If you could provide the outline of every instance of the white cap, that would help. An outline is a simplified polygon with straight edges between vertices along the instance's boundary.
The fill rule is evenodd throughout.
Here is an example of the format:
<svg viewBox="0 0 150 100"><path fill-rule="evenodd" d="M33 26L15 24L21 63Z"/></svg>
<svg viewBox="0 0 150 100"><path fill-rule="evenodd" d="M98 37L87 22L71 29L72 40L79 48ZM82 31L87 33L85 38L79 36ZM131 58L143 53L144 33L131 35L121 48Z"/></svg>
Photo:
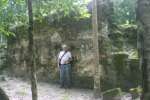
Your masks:
<svg viewBox="0 0 150 100"><path fill-rule="evenodd" d="M67 48L68 47L65 43L64 45L63 43L62 48Z"/></svg>

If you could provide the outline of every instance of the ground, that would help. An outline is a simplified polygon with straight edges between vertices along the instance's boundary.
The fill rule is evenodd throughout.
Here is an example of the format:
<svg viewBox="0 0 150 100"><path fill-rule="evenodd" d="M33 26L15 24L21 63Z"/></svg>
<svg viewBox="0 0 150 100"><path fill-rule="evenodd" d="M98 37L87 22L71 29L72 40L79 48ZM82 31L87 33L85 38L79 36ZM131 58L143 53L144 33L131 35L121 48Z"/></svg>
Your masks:
<svg viewBox="0 0 150 100"><path fill-rule="evenodd" d="M41 82L38 82L38 100L101 100L99 99L94 99L93 96L93 91L89 89L76 89L78 88L65 89L59 88L59 85L57 84L53 84ZM0 74L0 87L2 87L5 91L11 100L33 100L31 99L31 95L30 82L29 81L25 81L21 79L18 78L2 76ZM122 95L120 99L112 99L115 100L133 100L127 95ZM138 99L133 99L136 100L140 100L140 98L136 98ZM104 100L106 100L105 98Z"/></svg>
<svg viewBox="0 0 150 100"><path fill-rule="evenodd" d="M39 100L94 100L90 98L94 97L93 96L93 94L92 90L84 89L74 89L76 88L68 89L63 89L59 88L59 86L58 85L50 84L46 83L38 82L38 92ZM30 83L26 81L20 80L22 79L12 78L7 78L5 81L3 80L0 81L0 85L6 92L10 98L10 100L31 100L31 94L30 87Z"/></svg>

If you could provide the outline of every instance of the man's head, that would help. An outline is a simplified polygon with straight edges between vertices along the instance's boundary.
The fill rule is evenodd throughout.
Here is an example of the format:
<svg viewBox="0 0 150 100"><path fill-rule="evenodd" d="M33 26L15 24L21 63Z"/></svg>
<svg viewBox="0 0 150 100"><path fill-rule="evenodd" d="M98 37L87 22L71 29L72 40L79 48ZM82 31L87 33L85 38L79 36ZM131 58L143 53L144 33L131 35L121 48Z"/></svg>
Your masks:
<svg viewBox="0 0 150 100"><path fill-rule="evenodd" d="M64 51L68 51L69 48L68 47L65 43L64 45L63 43L62 48Z"/></svg>

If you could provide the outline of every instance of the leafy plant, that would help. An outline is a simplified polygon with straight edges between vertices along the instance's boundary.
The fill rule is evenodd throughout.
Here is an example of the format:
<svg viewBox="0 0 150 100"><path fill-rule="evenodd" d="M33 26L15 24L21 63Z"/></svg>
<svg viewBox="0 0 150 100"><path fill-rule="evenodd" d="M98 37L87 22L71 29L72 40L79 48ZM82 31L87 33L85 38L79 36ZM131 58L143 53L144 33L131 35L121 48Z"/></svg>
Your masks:
<svg viewBox="0 0 150 100"><path fill-rule="evenodd" d="M33 8L34 20L40 20L47 16L50 16L54 22L54 20L59 20L64 17L68 17L79 18L87 17L91 16L88 13L88 12L86 8L86 4L90 1L88 0L33 0ZM23 24L27 24L28 20L27 15L27 11L26 0L1 0L0 3L0 33L8 36L9 35L13 35L11 34L13 33L9 32L9 28L13 26Z"/></svg>

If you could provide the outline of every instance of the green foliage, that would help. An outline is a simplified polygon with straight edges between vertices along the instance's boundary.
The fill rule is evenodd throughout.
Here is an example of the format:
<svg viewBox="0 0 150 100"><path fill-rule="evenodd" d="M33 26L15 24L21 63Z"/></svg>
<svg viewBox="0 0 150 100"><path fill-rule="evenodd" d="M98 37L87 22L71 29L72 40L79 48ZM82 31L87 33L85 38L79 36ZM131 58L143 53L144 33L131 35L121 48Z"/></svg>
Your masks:
<svg viewBox="0 0 150 100"><path fill-rule="evenodd" d="M13 35L13 33L11 32L9 32L9 28L12 26L22 22L23 24L25 20L25 9L26 11L25 5L25 1L23 0L1 0L0 3L0 33L6 35L6 36Z"/></svg>
<svg viewBox="0 0 150 100"><path fill-rule="evenodd" d="M50 16L52 20L58 20L64 17L73 17L71 18L78 17L76 18L83 17L89 17L89 16L86 6L89 0L43 0L45 1L41 0L34 0L33 6L34 10L34 18L37 19L41 19L46 16Z"/></svg>
<svg viewBox="0 0 150 100"><path fill-rule="evenodd" d="M5 35L6 36L10 36L11 35L15 36L15 34L11 32L4 29L4 27L0 27L0 33Z"/></svg>
<svg viewBox="0 0 150 100"><path fill-rule="evenodd" d="M86 6L89 1L90 0L32 0L33 2L33 8L34 20L41 20L45 17L48 16L50 17L52 21L59 20L62 18L67 17L78 18L89 17L88 10L87 12ZM9 36L7 35L11 35L12 33L8 31L10 27L15 26L13 25L27 24L28 20L27 16L27 11L26 0L0 0L0 33Z"/></svg>
<svg viewBox="0 0 150 100"><path fill-rule="evenodd" d="M136 4L137 0L113 0L114 2L114 10L113 21L118 24L126 24L124 23L128 24L135 23L136 19Z"/></svg>
<svg viewBox="0 0 150 100"><path fill-rule="evenodd" d="M132 49L136 49L137 41L137 33L136 16L136 4L137 0L113 0L114 6L113 4L114 12L111 17L111 31L110 38L112 41L113 46L114 46L113 50L116 51L124 51L128 52L129 50L129 53Z"/></svg>

